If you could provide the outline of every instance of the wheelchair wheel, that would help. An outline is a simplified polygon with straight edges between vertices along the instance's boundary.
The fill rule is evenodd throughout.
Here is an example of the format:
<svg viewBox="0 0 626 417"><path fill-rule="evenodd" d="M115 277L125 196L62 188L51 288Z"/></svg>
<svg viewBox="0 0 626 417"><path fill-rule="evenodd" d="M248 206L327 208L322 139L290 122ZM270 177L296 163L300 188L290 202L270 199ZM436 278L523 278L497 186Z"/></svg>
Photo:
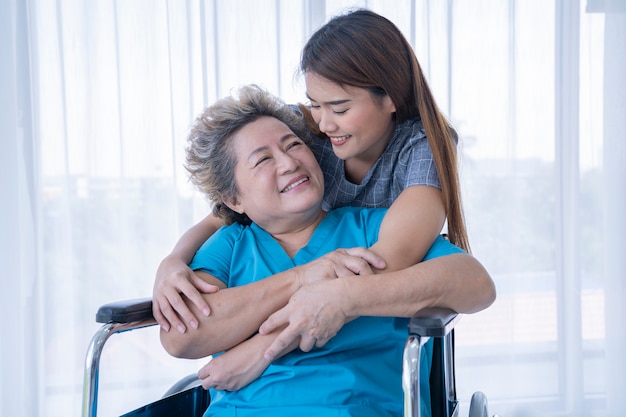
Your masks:
<svg viewBox="0 0 626 417"><path fill-rule="evenodd" d="M481 392L475 392L472 396L470 403L469 417L489 417L488 412L488 404L486 396Z"/></svg>
<svg viewBox="0 0 626 417"><path fill-rule="evenodd" d="M171 386L163 396L163 399L167 397L194 387L199 386L201 383L196 374L190 374L176 382L175 384Z"/></svg>

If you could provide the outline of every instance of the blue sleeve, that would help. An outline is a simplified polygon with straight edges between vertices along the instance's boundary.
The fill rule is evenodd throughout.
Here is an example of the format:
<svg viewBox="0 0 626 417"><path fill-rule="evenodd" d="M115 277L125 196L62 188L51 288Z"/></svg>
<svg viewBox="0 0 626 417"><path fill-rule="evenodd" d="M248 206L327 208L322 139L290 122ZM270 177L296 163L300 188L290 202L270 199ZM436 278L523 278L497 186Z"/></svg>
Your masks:
<svg viewBox="0 0 626 417"><path fill-rule="evenodd" d="M359 208L361 219L367 241L367 248L369 248L378 242L380 229L380 226L388 210L387 208Z"/></svg>
<svg viewBox="0 0 626 417"><path fill-rule="evenodd" d="M229 226L225 226L217 230L200 248L194 256L190 265L191 270L199 270L211 274L228 285L231 266L234 248L234 243L241 230L241 225L235 223Z"/></svg>
<svg viewBox="0 0 626 417"><path fill-rule="evenodd" d="M425 256L423 260L425 261L431 259L452 254L459 253L466 253L462 249L456 246L440 235L439 235Z"/></svg>

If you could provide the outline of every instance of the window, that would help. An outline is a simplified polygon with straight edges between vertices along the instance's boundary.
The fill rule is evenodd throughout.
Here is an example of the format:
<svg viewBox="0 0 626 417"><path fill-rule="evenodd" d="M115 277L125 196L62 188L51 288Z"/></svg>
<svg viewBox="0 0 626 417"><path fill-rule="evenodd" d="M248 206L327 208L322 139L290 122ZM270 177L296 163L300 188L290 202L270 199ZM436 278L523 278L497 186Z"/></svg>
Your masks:
<svg viewBox="0 0 626 417"><path fill-rule="evenodd" d="M489 310L462 318L457 332L457 385L462 402L475 390L484 390L491 402L491 412L506 415L616 415L626 376L624 331L610 319L624 316L624 259L621 238L625 233L624 102L624 35L626 15L620 0L570 2L566 0L386 1L158 1L106 2L11 0L0 5L3 61L1 98L3 102L0 181L3 191L2 250L6 276L0 297L5 323L0 331L2 370L0 400L2 415L78 416L81 400L83 359L89 339L97 327L93 320L97 306L114 300L150 296L156 267L182 233L208 211L203 199L188 185L182 165L185 136L191 122L204 106L242 84L257 82L290 102L304 101L302 81L295 77L300 49L312 31L329 17L352 5L368 7L392 19L412 42L438 102L459 131L464 204L474 253L496 280L498 299ZM204 362L174 360L162 353L155 330L112 338L103 359L100 405L101 415L120 414L157 397L173 382L168 376L195 372Z"/></svg>

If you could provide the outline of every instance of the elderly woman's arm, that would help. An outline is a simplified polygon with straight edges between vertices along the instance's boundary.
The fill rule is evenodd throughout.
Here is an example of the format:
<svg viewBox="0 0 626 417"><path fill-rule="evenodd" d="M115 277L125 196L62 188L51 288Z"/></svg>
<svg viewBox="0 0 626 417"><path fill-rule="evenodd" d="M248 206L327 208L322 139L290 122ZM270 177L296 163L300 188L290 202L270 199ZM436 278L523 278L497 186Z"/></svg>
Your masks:
<svg viewBox="0 0 626 417"><path fill-rule="evenodd" d="M202 358L231 348L247 339L257 331L260 325L269 315L285 305L291 296L300 286L297 275L294 270L290 270L253 283L238 287L228 288L218 279L206 273L195 271L205 281L220 287L220 291L212 294L205 294L204 298L211 309L211 314L207 316L199 313L197 306L187 300L187 305L198 318L199 323L197 329L189 329L183 333L172 331L166 331L162 328L160 334L161 342L167 352L176 357L187 358Z"/></svg>
<svg viewBox="0 0 626 417"><path fill-rule="evenodd" d="M186 300L188 306L199 320L197 329L189 329L183 333L161 329L161 341L166 350L175 357L200 358L232 348L257 332L259 327L270 315L286 305L292 295L301 287L320 280L333 280L339 277L372 274L371 264L380 269L385 265L378 256L363 248L354 248L343 250L337 250L309 263L246 285L226 289L223 282L207 273L196 271L197 275L207 282L220 288L218 292L203 295L211 310L210 315L201 314L196 305Z"/></svg>
<svg viewBox="0 0 626 417"><path fill-rule="evenodd" d="M201 293L211 293L217 291L217 287L209 284L197 276L188 266L194 255L204 242L224 224L223 220L210 215L191 228L179 239L171 253L164 258L158 266L153 289L153 314L158 324L166 331L173 327L183 334L188 328L197 328L198 322L197 317L193 315L184 300L183 296L201 311L203 316L208 316L211 312Z"/></svg>

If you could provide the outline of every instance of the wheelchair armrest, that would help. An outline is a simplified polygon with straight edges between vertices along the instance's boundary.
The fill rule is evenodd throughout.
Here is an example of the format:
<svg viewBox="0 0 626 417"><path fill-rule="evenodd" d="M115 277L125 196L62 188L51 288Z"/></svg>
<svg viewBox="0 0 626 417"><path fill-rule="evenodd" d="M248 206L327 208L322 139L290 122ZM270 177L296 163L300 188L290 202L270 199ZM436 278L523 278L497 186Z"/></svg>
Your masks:
<svg viewBox="0 0 626 417"><path fill-rule="evenodd" d="M153 320L152 307L152 298L141 298L114 302L103 305L98 309L96 316L96 322L101 323L130 323L142 321Z"/></svg>
<svg viewBox="0 0 626 417"><path fill-rule="evenodd" d="M461 316L452 310L444 308L429 308L420 311L411 318L409 325L409 334L414 334L423 337L444 337L452 330Z"/></svg>
<svg viewBox="0 0 626 417"><path fill-rule="evenodd" d="M96 313L96 322L103 324L93 336L88 348L85 360L85 367L83 393L83 401L82 416L96 416L97 408L98 381L100 357L105 344L110 336L114 334L154 325L156 321L152 313L152 298L142 298L109 303L101 306Z"/></svg>

